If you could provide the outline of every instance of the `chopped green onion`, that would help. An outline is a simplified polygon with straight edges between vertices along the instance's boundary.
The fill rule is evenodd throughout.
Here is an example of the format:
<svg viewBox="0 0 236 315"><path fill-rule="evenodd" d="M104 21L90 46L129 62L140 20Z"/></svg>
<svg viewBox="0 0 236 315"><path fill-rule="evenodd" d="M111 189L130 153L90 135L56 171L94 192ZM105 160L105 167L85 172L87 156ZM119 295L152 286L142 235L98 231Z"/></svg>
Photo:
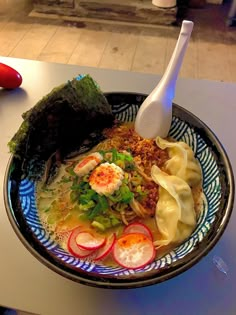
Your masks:
<svg viewBox="0 0 236 315"><path fill-rule="evenodd" d="M133 163L129 163L127 164L126 165L125 170L130 171L135 170L135 165Z"/></svg>
<svg viewBox="0 0 236 315"><path fill-rule="evenodd" d="M93 219L101 212L101 205L98 203L90 212L88 215L88 219L92 220Z"/></svg>
<svg viewBox="0 0 236 315"><path fill-rule="evenodd" d="M94 198L96 194L97 193L93 190L91 189L89 189L85 191L87 192L85 193L80 195L79 198L79 203L85 204L92 200L93 199L97 199L95 198Z"/></svg>
<svg viewBox="0 0 236 315"><path fill-rule="evenodd" d="M71 182L71 179L68 177L63 177L59 183L66 183Z"/></svg>
<svg viewBox="0 0 236 315"><path fill-rule="evenodd" d="M89 176L91 175L88 174L83 177L83 182L88 182L89 180Z"/></svg>
<svg viewBox="0 0 236 315"><path fill-rule="evenodd" d="M87 203L85 204L79 204L79 209L82 211L87 211L93 208L94 208L95 204L92 200Z"/></svg>
<svg viewBox="0 0 236 315"><path fill-rule="evenodd" d="M121 224L121 222L118 218L113 215L110 216L111 224L112 226L116 226L120 224Z"/></svg>
<svg viewBox="0 0 236 315"><path fill-rule="evenodd" d="M98 201L100 205L101 209L102 212L103 210L103 212L107 210L109 207L108 202L105 196L102 196L98 195Z"/></svg>
<svg viewBox="0 0 236 315"><path fill-rule="evenodd" d="M115 191L112 195L107 195L107 198L113 202L114 203L120 202L122 199L122 198L120 190Z"/></svg>
<svg viewBox="0 0 236 315"><path fill-rule="evenodd" d="M112 161L113 163L116 162L118 153L116 149L113 149L111 150L112 154Z"/></svg>
<svg viewBox="0 0 236 315"><path fill-rule="evenodd" d="M102 231L105 231L107 229L104 227L105 226L100 223L96 221L93 221L91 224L93 227L98 229Z"/></svg>
<svg viewBox="0 0 236 315"><path fill-rule="evenodd" d="M72 203L76 202L78 199L78 193L75 191L71 191L70 194L70 199Z"/></svg>
<svg viewBox="0 0 236 315"><path fill-rule="evenodd" d="M80 190L81 188L82 187L78 184L74 184L76 185L73 185L69 188L72 190Z"/></svg>
<svg viewBox="0 0 236 315"><path fill-rule="evenodd" d="M73 169L73 168L70 167L65 169L67 173L68 173L72 176L77 176Z"/></svg>
<svg viewBox="0 0 236 315"><path fill-rule="evenodd" d="M117 153L117 157L122 160L126 161L131 162L133 161L133 157L129 154L121 153Z"/></svg>
<svg viewBox="0 0 236 315"><path fill-rule="evenodd" d="M122 185L120 189L121 194L122 198L122 202L127 203L128 203L133 199L134 195L134 193L130 191L129 187L126 185Z"/></svg>
<svg viewBox="0 0 236 315"><path fill-rule="evenodd" d="M133 186L136 186L141 185L142 181L143 181L142 177L138 174L134 174L131 179L131 182Z"/></svg>
<svg viewBox="0 0 236 315"><path fill-rule="evenodd" d="M116 165L123 169L125 169L126 166L124 160L118 159L120 160L116 160L115 163Z"/></svg>
<svg viewBox="0 0 236 315"><path fill-rule="evenodd" d="M106 151L102 150L97 151L104 157L102 158L104 158Z"/></svg>

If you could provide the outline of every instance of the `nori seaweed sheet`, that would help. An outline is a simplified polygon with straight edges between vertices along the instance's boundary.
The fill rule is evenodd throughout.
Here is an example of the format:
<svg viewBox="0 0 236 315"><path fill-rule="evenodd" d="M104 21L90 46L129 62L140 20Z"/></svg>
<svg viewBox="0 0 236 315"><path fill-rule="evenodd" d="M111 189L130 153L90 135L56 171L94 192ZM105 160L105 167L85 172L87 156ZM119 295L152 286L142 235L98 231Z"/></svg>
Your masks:
<svg viewBox="0 0 236 315"><path fill-rule="evenodd" d="M39 160L47 160L53 153L57 151L62 159L69 153L79 148L81 144L91 132L97 132L101 131L106 127L110 127L113 123L114 119L111 108L107 100L94 80L88 74L79 80L75 78L67 83L53 89L49 94L44 97L32 108L21 116L24 120L19 129L8 144L11 152L17 157L25 161L29 161L37 156Z"/></svg>

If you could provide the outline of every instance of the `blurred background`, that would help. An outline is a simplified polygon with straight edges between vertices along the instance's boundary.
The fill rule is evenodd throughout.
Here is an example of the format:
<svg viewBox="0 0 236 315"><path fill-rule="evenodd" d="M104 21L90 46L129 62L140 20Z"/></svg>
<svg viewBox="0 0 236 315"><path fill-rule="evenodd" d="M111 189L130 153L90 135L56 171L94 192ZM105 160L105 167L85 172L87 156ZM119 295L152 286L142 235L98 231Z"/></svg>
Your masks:
<svg viewBox="0 0 236 315"><path fill-rule="evenodd" d="M182 19L188 19L194 21L195 25L185 59L181 70L180 77L215 80L230 82L236 81L236 33L234 13L235 0L154 0L161 6L171 4L171 8L164 8L153 5L151 0L30 0L0 0L0 55L5 56L97 67L151 73L162 74L168 63L177 40Z"/></svg>

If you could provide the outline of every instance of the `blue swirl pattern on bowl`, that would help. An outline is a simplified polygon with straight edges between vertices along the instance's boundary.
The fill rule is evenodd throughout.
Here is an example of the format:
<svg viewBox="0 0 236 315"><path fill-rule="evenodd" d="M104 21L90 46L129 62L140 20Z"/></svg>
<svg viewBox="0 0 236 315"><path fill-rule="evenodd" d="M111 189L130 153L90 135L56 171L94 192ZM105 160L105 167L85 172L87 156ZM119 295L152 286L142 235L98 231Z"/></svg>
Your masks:
<svg viewBox="0 0 236 315"><path fill-rule="evenodd" d="M216 214L219 208L221 199L221 194L220 173L214 156L204 140L190 125L179 118L174 116L172 122L171 129L169 135L178 141L185 141L192 149L201 166L203 175L203 205L201 214L198 220L196 229L192 234L189 239L166 255L145 267L135 270L130 270L120 267L108 267L89 261L76 258L61 248L46 232L39 219L37 211L35 193L36 195L36 183L26 178L20 182L19 191L19 196L23 213L27 223L38 240L44 247L60 260L73 267L82 269L87 272L93 272L101 275L128 276L149 271L166 268L178 260L183 258L192 251L198 243L200 243L209 231L216 217ZM120 104L117 106L113 106L113 111L117 119L124 121L133 121L136 115L138 109L138 105L130 104ZM9 181L8 191L10 196L11 182Z"/></svg>

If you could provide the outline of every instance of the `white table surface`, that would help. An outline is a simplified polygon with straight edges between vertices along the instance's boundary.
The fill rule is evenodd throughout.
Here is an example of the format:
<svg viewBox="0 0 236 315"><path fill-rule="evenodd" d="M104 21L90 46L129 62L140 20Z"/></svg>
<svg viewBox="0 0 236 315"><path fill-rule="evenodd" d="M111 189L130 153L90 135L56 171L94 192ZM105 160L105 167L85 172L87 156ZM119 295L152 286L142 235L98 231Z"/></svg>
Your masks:
<svg viewBox="0 0 236 315"><path fill-rule="evenodd" d="M0 304L25 311L46 315L106 315L110 314L119 315L206 315L236 315L236 227L236 214L234 210L225 232L220 240L210 253L188 271L164 283L143 288L126 290L113 290L94 288L76 283L62 277L49 269L41 263L30 253L26 249L17 237L12 228L7 217L4 205L2 192L4 173L9 157L7 143L18 128L22 121L21 114L35 104L38 99L50 91L53 87L70 79L80 73L89 73L97 80L103 91L125 91L149 93L158 82L160 76L152 75L74 66L0 57L0 61L17 69L23 75L23 83L21 89L10 91L0 89L0 189L1 193L0 204ZM235 131L236 105L236 84L209 81L205 80L178 79L175 102L191 111L204 121L216 134L224 146L229 156L235 173L236 167ZM221 256L229 268L227 277L217 269L212 261L214 255Z"/></svg>

